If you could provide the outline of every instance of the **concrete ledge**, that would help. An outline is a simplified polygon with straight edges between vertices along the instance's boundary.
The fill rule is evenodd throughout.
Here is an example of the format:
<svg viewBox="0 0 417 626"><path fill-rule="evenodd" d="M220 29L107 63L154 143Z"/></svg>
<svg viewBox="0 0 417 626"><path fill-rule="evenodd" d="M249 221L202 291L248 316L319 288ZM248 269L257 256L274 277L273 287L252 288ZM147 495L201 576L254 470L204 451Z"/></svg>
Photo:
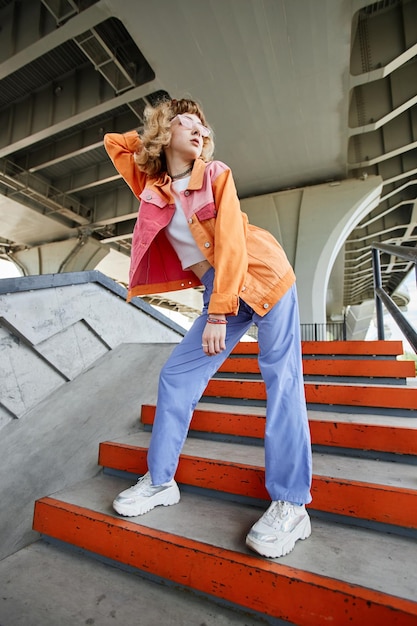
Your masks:
<svg viewBox="0 0 417 626"><path fill-rule="evenodd" d="M0 295L14 293L45 289L90 283L95 283L103 287L121 298L125 301L127 296L127 290L122 286L105 275L98 271L85 271L81 272L75 272L29 276L23 277L0 279ZM183 336L186 330L159 312L140 298L136 297L128 304L135 307L159 321L176 332Z"/></svg>
<svg viewBox="0 0 417 626"><path fill-rule="evenodd" d="M99 443L104 440L123 437L140 429L140 408L142 404L155 402L160 369L176 344L140 344L136 343L119 346L96 361L93 366L73 380L57 389L19 420L12 420L2 428L0 440L0 475L4 478L0 484L0 497L2 504L0 511L0 559L15 552L38 538L38 534L32 531L33 503L39 498L93 476L99 472L98 457Z"/></svg>
<svg viewBox="0 0 417 626"><path fill-rule="evenodd" d="M78 376L106 353L125 343L150 343L179 342L187 331L139 298L135 298L131 303L126 303L126 289L99 272L82 272L24 277L0 280L0 347L2 354L0 365L0 376L2 383L0 394L0 428L14 418L22 417L50 393Z"/></svg>

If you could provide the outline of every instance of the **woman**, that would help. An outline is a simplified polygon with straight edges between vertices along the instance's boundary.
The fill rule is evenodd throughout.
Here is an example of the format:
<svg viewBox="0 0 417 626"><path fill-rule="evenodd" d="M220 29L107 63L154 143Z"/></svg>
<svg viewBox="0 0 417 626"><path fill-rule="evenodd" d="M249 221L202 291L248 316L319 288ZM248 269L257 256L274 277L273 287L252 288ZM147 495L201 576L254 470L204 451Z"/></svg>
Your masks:
<svg viewBox="0 0 417 626"><path fill-rule="evenodd" d="M298 311L294 273L281 247L271 234L248 223L247 217L241 210L231 171L223 162L211 160L214 148L212 135L200 106L191 99L165 101L146 110L144 128L141 138L135 130L124 134L107 134L104 140L106 149L115 166L140 201L140 207L133 235L128 297L192 287L201 284L205 287L202 312L182 341L176 346L160 374L156 414L148 455L148 473L133 486L116 497L112 506L123 516L139 516L158 505L175 505L181 497L174 477L182 447L186 438L193 411L209 380L253 322L258 326L259 365L267 390L265 445L265 464L266 486L273 503L248 533L246 540L248 546L266 557L280 557L292 550L297 540L306 538L311 534L310 520L304 505L311 501L311 447L303 384Z"/></svg>

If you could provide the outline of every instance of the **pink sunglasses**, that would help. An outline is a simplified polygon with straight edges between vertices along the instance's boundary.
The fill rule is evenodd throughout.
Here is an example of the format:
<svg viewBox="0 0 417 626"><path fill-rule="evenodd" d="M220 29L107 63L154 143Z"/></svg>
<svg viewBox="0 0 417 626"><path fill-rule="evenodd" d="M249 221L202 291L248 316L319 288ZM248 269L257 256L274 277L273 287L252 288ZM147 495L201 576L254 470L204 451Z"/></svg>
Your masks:
<svg viewBox="0 0 417 626"><path fill-rule="evenodd" d="M181 125L185 128L190 129L197 128L200 133L202 137L208 137L212 132L200 122L196 121L188 115L184 114L178 114L170 121L172 122L177 119Z"/></svg>

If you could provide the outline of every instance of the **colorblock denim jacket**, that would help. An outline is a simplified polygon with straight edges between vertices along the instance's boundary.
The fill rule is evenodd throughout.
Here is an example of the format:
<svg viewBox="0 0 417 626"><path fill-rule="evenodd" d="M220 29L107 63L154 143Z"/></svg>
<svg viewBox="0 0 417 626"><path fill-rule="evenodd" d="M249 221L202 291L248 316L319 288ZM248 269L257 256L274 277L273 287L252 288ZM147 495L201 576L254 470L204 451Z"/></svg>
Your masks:
<svg viewBox="0 0 417 626"><path fill-rule="evenodd" d="M265 315L295 282L294 272L281 246L269 232L248 223L247 215L242 212L230 168L220 161L205 162L198 158L194 164L187 190L181 192L181 201L192 235L202 253L215 270L215 282L209 305L209 313L218 314L237 315L240 297L261 316ZM133 234L131 257L128 300L135 296L182 289L200 285L199 279L190 271L183 270L176 254L165 234L165 228L170 222L175 211L175 204L171 189L171 179L165 172L153 179L140 171L134 159L134 153L140 150L141 139L135 130L124 134L105 134L104 145L117 170L128 184L140 202L139 212Z"/></svg>

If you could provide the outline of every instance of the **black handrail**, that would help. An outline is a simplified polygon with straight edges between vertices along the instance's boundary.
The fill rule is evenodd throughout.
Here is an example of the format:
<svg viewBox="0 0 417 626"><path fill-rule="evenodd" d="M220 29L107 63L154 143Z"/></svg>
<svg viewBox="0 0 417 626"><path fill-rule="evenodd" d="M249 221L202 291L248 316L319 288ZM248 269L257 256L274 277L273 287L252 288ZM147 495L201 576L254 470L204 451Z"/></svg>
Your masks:
<svg viewBox="0 0 417 626"><path fill-rule="evenodd" d="M381 275L380 252L384 252L393 256L412 261L414 264L417 284L417 249L404 246L379 243L372 243L372 250L375 300L376 307L378 339L385 340L383 313L383 305L384 305L416 353L417 353L417 332L407 320L399 308L388 293L383 288Z"/></svg>

